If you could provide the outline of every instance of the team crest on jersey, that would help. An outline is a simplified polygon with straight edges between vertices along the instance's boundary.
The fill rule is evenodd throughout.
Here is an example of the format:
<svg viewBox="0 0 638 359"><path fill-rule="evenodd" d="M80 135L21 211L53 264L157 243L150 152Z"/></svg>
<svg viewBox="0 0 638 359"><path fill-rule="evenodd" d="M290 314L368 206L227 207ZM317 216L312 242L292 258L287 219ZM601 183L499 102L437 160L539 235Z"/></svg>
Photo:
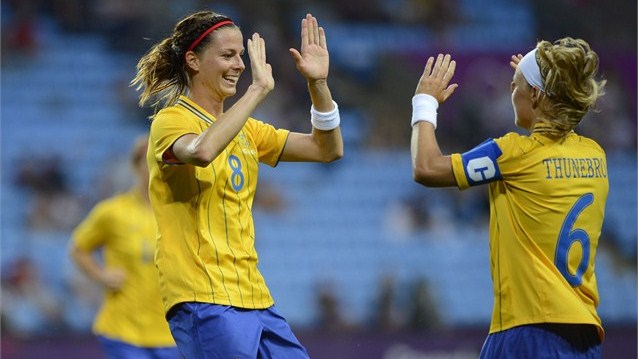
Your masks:
<svg viewBox="0 0 638 359"><path fill-rule="evenodd" d="M252 148L250 143L243 132L238 133L238 144L239 142L241 149L242 147L242 152L246 153L247 154L256 155L256 151Z"/></svg>
<svg viewBox="0 0 638 359"><path fill-rule="evenodd" d="M494 140L489 139L473 149L461 155L466 176L466 177L470 186L474 186L502 179L497 161L497 158L501 156L502 152Z"/></svg>
<svg viewBox="0 0 638 359"><path fill-rule="evenodd" d="M246 137L243 131L238 134L238 139L241 146L244 147L250 148L250 143Z"/></svg>

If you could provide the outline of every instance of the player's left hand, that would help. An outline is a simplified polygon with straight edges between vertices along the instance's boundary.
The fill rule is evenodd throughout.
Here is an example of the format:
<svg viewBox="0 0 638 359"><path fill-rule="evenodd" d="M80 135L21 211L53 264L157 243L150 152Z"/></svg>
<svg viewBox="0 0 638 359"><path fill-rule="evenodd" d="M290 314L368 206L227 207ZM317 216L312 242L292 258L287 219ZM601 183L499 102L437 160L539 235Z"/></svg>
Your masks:
<svg viewBox="0 0 638 359"><path fill-rule="evenodd" d="M295 61L298 71L309 81L324 80L328 78L329 64L329 56L324 29L318 26L317 18L308 13L301 23L301 52L293 48L289 49Z"/></svg>
<svg viewBox="0 0 638 359"><path fill-rule="evenodd" d="M437 57L435 62L433 57L429 57L426 63L424 71L419 81L415 94L427 94L432 96L438 101L439 105L449 98L458 86L458 84L449 84L455 72L456 63L449 54L445 55L439 54Z"/></svg>

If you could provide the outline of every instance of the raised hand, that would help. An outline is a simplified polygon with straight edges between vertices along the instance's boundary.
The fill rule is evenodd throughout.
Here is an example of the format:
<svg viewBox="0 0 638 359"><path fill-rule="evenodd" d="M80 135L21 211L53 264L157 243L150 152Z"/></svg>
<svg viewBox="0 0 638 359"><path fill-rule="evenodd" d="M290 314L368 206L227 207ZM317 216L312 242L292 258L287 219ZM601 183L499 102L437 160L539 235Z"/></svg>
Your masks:
<svg viewBox="0 0 638 359"><path fill-rule="evenodd" d="M289 49L295 61L298 71L309 81L327 79L329 68L329 56L324 29L318 26L317 19L308 13L301 23L301 52L293 48Z"/></svg>
<svg viewBox="0 0 638 359"><path fill-rule="evenodd" d="M260 37L259 33L254 33L251 39L248 39L247 43L247 47L251 65L251 70L253 82L253 85L259 86L263 88L267 91L271 91L274 87L275 83L273 78L271 65L266 62L266 48L264 39Z"/></svg>
<svg viewBox="0 0 638 359"><path fill-rule="evenodd" d="M424 71L419 81L415 94L427 94L433 96L438 101L439 105L449 98L458 86L458 84L448 85L455 72L456 62L452 60L449 54L445 55L439 54L437 57L435 63L433 57L429 57L426 63Z"/></svg>
<svg viewBox="0 0 638 359"><path fill-rule="evenodd" d="M518 65L523 57L523 55L522 54L518 54L516 55L512 55L511 57L510 66L515 70L517 69Z"/></svg>

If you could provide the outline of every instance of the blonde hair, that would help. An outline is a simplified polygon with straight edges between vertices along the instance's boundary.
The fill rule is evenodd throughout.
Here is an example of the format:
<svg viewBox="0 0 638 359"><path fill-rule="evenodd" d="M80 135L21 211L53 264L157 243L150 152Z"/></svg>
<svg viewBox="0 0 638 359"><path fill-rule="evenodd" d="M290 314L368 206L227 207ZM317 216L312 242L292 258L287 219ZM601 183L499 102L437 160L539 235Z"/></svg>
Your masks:
<svg viewBox="0 0 638 359"><path fill-rule="evenodd" d="M180 95L184 94L190 86L190 75L185 60L185 54L196 39L214 25L222 21L230 20L229 18L211 11L200 11L184 18L175 25L172 35L156 44L137 63L137 73L130 85L135 87L137 91L142 90L139 97L139 105L143 107L148 104L155 108L155 112L161 107L170 106L176 103ZM211 36L207 36L191 50L198 54L210 40ZM222 26L236 26L231 23Z"/></svg>
<svg viewBox="0 0 638 359"><path fill-rule="evenodd" d="M552 119L540 121L550 124L549 128L539 130L555 137L562 137L575 128L590 109L594 109L597 99L603 95L606 80L597 80L599 60L598 55L592 50L587 42L583 40L566 37L551 43L547 41L540 41L537 45L537 59L545 88L545 99L541 101L541 110Z"/></svg>

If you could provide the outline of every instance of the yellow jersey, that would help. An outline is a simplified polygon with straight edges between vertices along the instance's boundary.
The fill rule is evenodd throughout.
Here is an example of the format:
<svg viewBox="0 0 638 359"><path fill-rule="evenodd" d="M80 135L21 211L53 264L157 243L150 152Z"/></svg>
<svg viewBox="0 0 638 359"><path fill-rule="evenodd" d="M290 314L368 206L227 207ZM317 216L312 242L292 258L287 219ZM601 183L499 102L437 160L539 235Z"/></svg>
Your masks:
<svg viewBox="0 0 638 359"><path fill-rule="evenodd" d="M451 155L454 174L459 188L489 183L490 218L490 253L494 300L490 333L502 331L516 326L535 323L555 323L592 324L598 327L602 339L603 328L596 310L599 300L594 266L596 251L603 222L605 205L608 193L608 183L605 152L596 142L572 132L559 141L534 132L529 137L511 133L497 139L487 141L467 153Z"/></svg>
<svg viewBox="0 0 638 359"><path fill-rule="evenodd" d="M104 266L108 268L120 268L125 270L126 278L120 292L106 291L104 301L94 321L93 330L96 334L142 347L163 347L176 346L164 315L159 289L158 273L153 261L156 238L156 224L151 208L135 189L98 203L73 232L72 239L74 245L83 250L90 252L101 248L103 252Z"/></svg>
<svg viewBox="0 0 638 359"><path fill-rule="evenodd" d="M289 133L254 119L249 118L240 132L214 161L206 167L200 167L177 163L171 155L171 147L176 140L186 134L200 134L214 122L215 118L185 96L181 96L177 103L160 111L155 117L151 125L149 145L147 160L150 172L149 194L159 229L158 234L156 257L165 312L180 302L201 302L253 309L272 307L274 301L258 268L258 257L255 247L254 225L251 211L258 179L259 162L274 166L278 163Z"/></svg>

